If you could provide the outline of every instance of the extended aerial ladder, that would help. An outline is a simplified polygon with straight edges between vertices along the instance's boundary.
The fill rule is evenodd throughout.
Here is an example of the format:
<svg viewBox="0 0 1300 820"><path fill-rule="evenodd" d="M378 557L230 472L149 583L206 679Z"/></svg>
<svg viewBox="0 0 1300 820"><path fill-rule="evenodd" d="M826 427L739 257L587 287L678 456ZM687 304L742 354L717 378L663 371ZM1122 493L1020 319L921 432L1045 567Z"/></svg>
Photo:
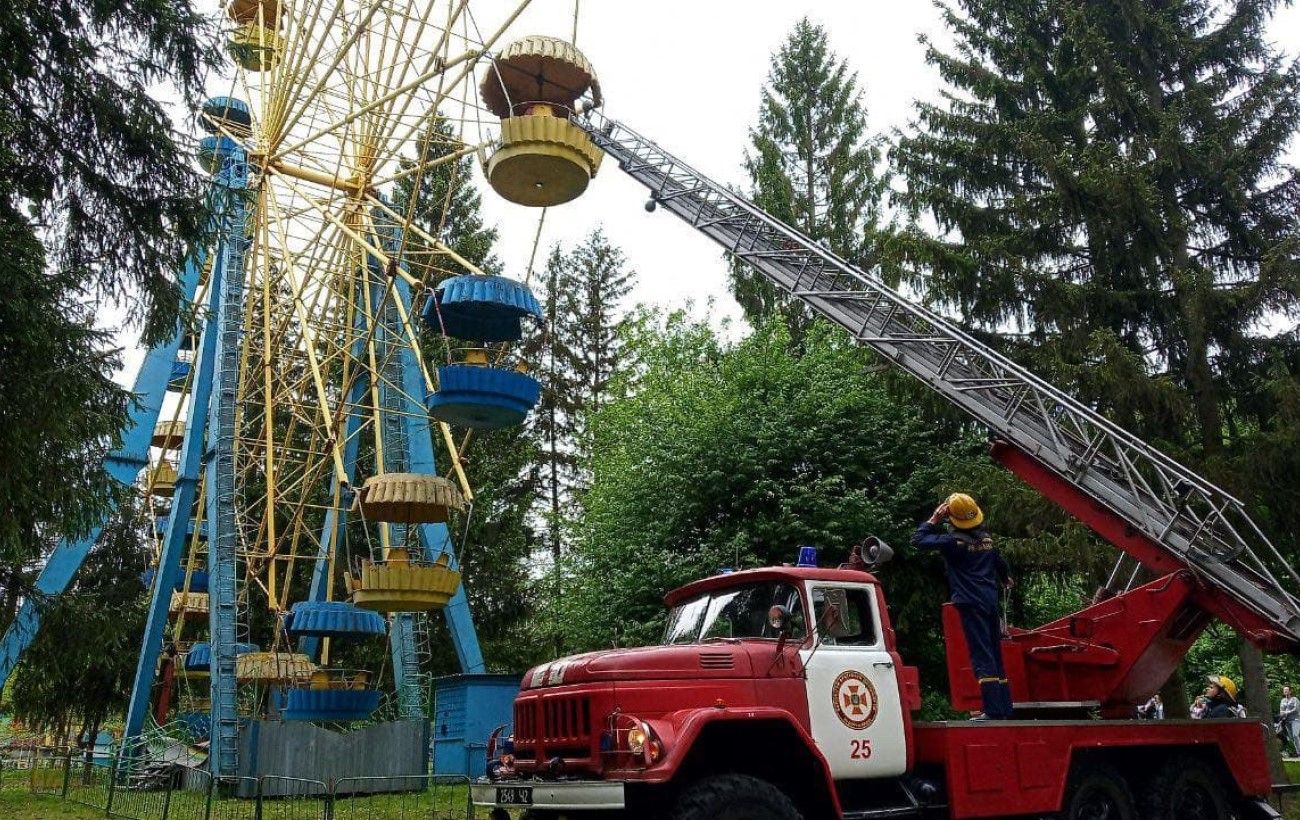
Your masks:
<svg viewBox="0 0 1300 820"><path fill-rule="evenodd" d="M943 396L991 431L995 458L1141 564L1168 576L1142 589L1148 598L1185 588L1187 604L1219 618L1265 650L1300 653L1300 577L1251 518L1242 501L915 302L681 161L642 135L593 109L573 119L624 171L650 189L651 202L677 215L777 286ZM1152 663L1160 672L1171 671L1205 623L1190 629L1170 612L1160 634L1153 631L1146 641L1167 640L1158 662L1128 658L1130 667ZM1106 649L1085 629L1031 650L1060 651L1064 645L1078 657ZM1098 623L1121 621L1109 611L1096 613Z"/></svg>

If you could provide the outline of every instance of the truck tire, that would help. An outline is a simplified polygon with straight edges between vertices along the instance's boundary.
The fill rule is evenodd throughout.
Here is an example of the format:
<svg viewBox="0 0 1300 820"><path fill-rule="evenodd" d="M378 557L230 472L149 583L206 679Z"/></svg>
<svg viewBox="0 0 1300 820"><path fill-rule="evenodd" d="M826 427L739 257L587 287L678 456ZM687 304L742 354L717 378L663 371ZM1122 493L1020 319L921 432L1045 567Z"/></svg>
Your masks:
<svg viewBox="0 0 1300 820"><path fill-rule="evenodd" d="M1173 758L1163 764L1144 786L1141 797L1144 818L1155 820L1227 820L1234 816L1229 798L1222 779L1211 765L1199 757L1183 756Z"/></svg>
<svg viewBox="0 0 1300 820"><path fill-rule="evenodd" d="M678 799L671 815L672 820L801 820L801 815L788 796L771 783L748 775L730 774L710 777L688 788Z"/></svg>
<svg viewBox="0 0 1300 820"><path fill-rule="evenodd" d="M1136 820L1138 816L1132 794L1123 777L1111 767L1103 764L1088 764L1077 768L1072 772L1060 815L1061 820Z"/></svg>

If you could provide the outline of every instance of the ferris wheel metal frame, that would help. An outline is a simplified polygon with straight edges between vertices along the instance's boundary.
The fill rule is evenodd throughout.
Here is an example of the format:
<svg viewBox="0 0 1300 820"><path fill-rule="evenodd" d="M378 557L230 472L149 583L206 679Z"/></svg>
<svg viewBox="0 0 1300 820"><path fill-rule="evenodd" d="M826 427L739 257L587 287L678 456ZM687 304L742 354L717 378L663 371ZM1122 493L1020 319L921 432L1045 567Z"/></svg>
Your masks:
<svg viewBox="0 0 1300 820"><path fill-rule="evenodd" d="M489 137L430 147L444 104L460 104L461 127L485 125L481 104L470 97L476 70L531 2L520 0L486 36L471 34L469 0L436 3L312 0L295 7L272 0L228 0L237 59L250 61L232 84L252 105L248 129L211 117L208 157L213 175L207 195L212 242L193 251L177 277L192 314L169 341L148 350L132 388L137 398L122 445L104 465L117 482L131 486L144 471L147 496L166 481L171 503L161 506L148 615L125 727L128 744L143 733L151 716L150 694L168 638L180 637L184 616L203 594L190 588L206 551L212 774L222 778L237 774L240 619L253 575L272 610L284 611L296 560L313 564L304 601L330 601L360 463L436 476L434 442L444 445L455 481L467 501L474 497L449 425L430 419L424 398L437 384L421 354L416 299L430 290L432 271L452 269L484 273L414 219L414 201L403 212L382 192L403 179L483 152ZM400 611L391 618L389 642L399 716L424 717L427 691L420 678L420 615ZM375 525L381 555L412 545L421 560L457 570L458 558L446 522ZM101 532L97 525L84 538L60 540L37 578L37 596L55 598L65 590ZM462 583L444 609L458 662L464 672L484 672L484 661ZM28 599L0 645L0 686L40 628L41 600ZM311 452L296 466L274 411L311 430ZM298 505L291 550L277 553L285 537L277 511L285 496ZM161 422L184 432L159 455L155 430ZM277 352L297 365L292 386L271 362ZM300 638L299 653L317 659L326 639ZM323 482L328 503L310 505L304 486ZM348 361L369 360L368 377L347 376ZM256 443L246 435L251 416L264 415ZM314 514L319 534L299 539ZM248 510L261 509L261 522L251 527ZM374 442L367 456L360 448L364 433ZM183 360L189 374L178 383L177 366ZM292 390L302 399L276 403ZM250 546L250 531L265 554ZM446 8L441 27L433 13Z"/></svg>

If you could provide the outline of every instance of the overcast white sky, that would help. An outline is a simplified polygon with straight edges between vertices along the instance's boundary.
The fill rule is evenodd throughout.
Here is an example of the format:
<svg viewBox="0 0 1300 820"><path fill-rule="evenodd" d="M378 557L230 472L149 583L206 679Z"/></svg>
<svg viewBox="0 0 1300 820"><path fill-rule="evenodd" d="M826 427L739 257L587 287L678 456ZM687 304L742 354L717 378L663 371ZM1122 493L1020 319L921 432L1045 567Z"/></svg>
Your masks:
<svg viewBox="0 0 1300 820"><path fill-rule="evenodd" d="M756 121L760 90L768 71L770 56L804 15L827 28L833 49L857 71L872 129L879 134L907 124L914 100L934 98L939 78L926 64L918 36L924 32L940 43L948 39L934 6L927 0L824 0L818 3L763 0L661 0L645 5L616 0L583 0L577 43L598 71L606 98L605 113L627 123L703 172L725 183L745 183L741 164L749 127ZM727 291L725 266L713 244L666 212L645 213L645 189L607 162L583 198L548 212L544 241L575 242L595 224L602 224L612 241L623 248L640 276L633 300L672 306L691 298L701 307L710 298L716 299L715 315L740 315ZM487 216L501 228L501 254L514 276L526 266L535 226L535 214L490 195L485 196ZM518 30L568 37L573 5L566 0L535 0ZM1300 9L1288 8L1274 21L1273 39L1293 54L1300 41Z"/></svg>
<svg viewBox="0 0 1300 820"><path fill-rule="evenodd" d="M826 0L814 2L763 0L658 0L648 4L621 0L581 0L577 43L598 71L606 98L605 112L642 132L702 171L725 183L743 183L742 157L772 54L799 18L807 16L827 28L833 49L857 71L873 132L888 132L909 122L913 100L934 98L938 79L925 63L918 37L923 32L942 42L947 37L929 0ZM739 317L739 310L727 292L725 266L714 245L664 211L644 212L645 190L607 161L587 193L575 202L548 211L539 259L553 243L575 243L598 224L626 254L639 279L630 301L676 307L692 300L699 316L714 299L711 318ZM504 202L483 185L486 219L500 229L498 252L509 276L523 276L536 229L538 211ZM515 36L536 33L568 37L572 30L573 0L535 0L513 28ZM1300 8L1285 8L1271 25L1272 40L1293 55L1300 44ZM474 0L471 6L485 26L499 20L517 0ZM138 366L139 356L129 356L128 372Z"/></svg>

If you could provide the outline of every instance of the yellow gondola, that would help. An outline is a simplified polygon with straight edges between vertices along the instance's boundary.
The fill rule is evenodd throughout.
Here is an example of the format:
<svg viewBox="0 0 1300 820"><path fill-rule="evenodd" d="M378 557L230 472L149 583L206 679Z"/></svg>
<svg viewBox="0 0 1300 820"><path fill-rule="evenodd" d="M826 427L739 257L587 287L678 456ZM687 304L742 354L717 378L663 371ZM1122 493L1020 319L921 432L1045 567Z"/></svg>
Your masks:
<svg viewBox="0 0 1300 820"><path fill-rule="evenodd" d="M455 485L443 478L435 475L407 473L388 473L369 477L357 495L355 505L367 521L404 524L447 523L451 510L462 511L465 505L463 497Z"/></svg>
<svg viewBox="0 0 1300 820"><path fill-rule="evenodd" d="M432 564L411 563L406 549L390 549L386 560L382 563L362 562L359 577L347 578L354 605L381 612L418 612L445 607L460 586L461 573L449 566L449 557L445 552Z"/></svg>

